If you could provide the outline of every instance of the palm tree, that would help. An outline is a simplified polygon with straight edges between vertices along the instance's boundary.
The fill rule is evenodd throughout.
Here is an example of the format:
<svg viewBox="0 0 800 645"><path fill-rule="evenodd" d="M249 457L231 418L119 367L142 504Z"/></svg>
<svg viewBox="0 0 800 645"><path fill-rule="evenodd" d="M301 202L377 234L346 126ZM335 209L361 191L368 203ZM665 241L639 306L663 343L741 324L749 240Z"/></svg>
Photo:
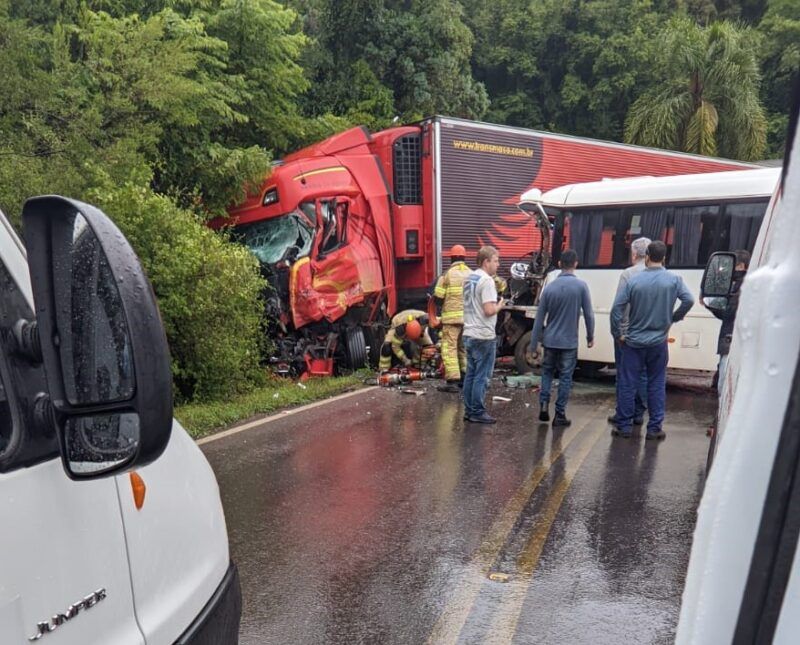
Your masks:
<svg viewBox="0 0 800 645"><path fill-rule="evenodd" d="M662 33L656 59L661 78L658 85L648 90L633 103L626 118L625 139L629 143L665 148L706 155L717 155L746 160L758 159L763 155L766 139L766 117L759 98L760 75L753 32L723 20L704 28L685 16L673 19Z"/></svg>

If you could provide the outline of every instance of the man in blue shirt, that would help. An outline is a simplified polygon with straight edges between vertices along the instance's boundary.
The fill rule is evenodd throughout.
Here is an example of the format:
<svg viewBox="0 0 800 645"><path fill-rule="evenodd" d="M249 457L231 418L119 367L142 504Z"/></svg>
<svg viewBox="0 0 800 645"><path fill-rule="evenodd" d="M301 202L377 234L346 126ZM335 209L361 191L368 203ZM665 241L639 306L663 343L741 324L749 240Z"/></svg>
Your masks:
<svg viewBox="0 0 800 645"><path fill-rule="evenodd" d="M666 369L668 362L668 334L671 325L683 319L694 303L694 299L680 276L666 271L663 265L666 254L666 245L661 241L653 241L648 246L645 270L632 278L616 298L611 313L611 333L621 346L622 360L615 426L612 434L626 438L631 437L634 414L634 400L639 376L643 368L647 371L647 389L649 414L646 439L662 439L666 436L662 429L665 406ZM626 308L629 307L628 329L623 332L622 323ZM681 303L677 310L673 309L678 299Z"/></svg>
<svg viewBox="0 0 800 645"><path fill-rule="evenodd" d="M552 427L565 427L571 424L565 413L572 384L572 377L577 361L579 316L582 309L586 326L588 347L593 347L594 329L594 317L588 285L573 274L577 265L577 253L570 249L562 252L560 262L561 274L543 290L538 306L531 341L531 351L534 357L538 357L538 347L540 340L544 347L540 396L539 421L549 422L549 403L554 372L558 369L559 385Z"/></svg>

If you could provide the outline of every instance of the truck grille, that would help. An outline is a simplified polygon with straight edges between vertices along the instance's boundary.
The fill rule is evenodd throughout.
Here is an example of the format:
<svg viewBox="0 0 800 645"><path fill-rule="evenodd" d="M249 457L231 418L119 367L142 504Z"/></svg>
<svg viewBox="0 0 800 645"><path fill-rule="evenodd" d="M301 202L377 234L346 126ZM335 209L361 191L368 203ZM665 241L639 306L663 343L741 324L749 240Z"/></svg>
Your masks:
<svg viewBox="0 0 800 645"><path fill-rule="evenodd" d="M394 165L394 175L393 179L394 191L394 201L399 205L421 204L422 200L421 179L421 139L419 134L410 134L398 138L393 145Z"/></svg>

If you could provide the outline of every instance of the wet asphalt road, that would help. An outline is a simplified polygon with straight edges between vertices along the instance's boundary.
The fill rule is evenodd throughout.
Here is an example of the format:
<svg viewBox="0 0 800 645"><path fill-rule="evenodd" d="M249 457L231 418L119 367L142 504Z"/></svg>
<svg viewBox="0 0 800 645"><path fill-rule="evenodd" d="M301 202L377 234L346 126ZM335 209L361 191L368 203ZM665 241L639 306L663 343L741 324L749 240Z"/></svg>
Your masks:
<svg viewBox="0 0 800 645"><path fill-rule="evenodd" d="M433 384L420 386L427 394L415 396L389 390L371 390L202 445L219 479L233 555L240 569L244 599L240 643L667 643L673 640L697 507L702 488L708 439L704 436L716 403L708 393L669 388L665 442L612 438L605 418L613 409L613 385L607 381L576 383L568 411L573 426L559 431L534 421L535 399L530 391L505 389L496 382L490 394L512 397L512 402L494 402L490 410L500 419L496 426L465 425L456 395L437 393Z"/></svg>

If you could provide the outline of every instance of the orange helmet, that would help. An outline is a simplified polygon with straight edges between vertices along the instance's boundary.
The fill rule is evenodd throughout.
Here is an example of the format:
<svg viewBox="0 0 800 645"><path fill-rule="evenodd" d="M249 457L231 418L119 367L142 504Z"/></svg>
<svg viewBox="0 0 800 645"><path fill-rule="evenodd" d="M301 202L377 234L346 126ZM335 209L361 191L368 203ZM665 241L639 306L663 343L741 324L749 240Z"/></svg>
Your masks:
<svg viewBox="0 0 800 645"><path fill-rule="evenodd" d="M459 244L456 244L451 247L449 254L451 258L459 257L464 259L466 256L466 251L465 247Z"/></svg>
<svg viewBox="0 0 800 645"><path fill-rule="evenodd" d="M418 320L414 319L405 324L405 336L408 340L415 341L419 339L422 335L422 327Z"/></svg>

